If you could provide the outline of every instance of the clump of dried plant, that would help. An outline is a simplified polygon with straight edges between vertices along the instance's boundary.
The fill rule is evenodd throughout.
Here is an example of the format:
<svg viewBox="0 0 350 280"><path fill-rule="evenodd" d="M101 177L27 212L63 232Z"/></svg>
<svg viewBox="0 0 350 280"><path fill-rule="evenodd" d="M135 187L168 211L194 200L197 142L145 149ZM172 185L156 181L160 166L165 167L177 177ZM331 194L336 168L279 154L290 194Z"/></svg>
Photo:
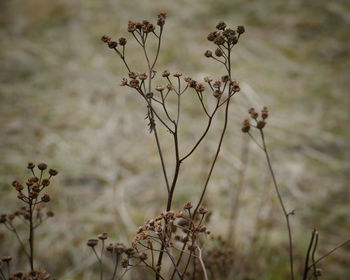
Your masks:
<svg viewBox="0 0 350 280"><path fill-rule="evenodd" d="M26 166L30 171L31 175L23 186L18 180L12 181L12 186L17 193L17 197L24 205L14 212L10 214L2 214L0 218L0 223L4 225L7 230L14 234L19 243L24 254L28 260L30 268L30 273L25 276L25 274L21 272L16 272L11 279L21 279L22 275L26 279L49 279L49 275L46 271L35 270L35 229L48 219L54 216L53 211L47 211L45 215L44 212L45 205L50 202L50 196L44 192L50 185L52 177L56 176L59 173L54 169L49 169L46 175L46 171L48 167L46 163L40 163L36 166L31 162ZM16 225L17 221L24 224L26 226L27 230L28 239L21 238ZM7 266L8 278L10 278L10 265L11 257L3 257L2 260ZM5 275L0 266L0 273L3 278L6 279Z"/></svg>

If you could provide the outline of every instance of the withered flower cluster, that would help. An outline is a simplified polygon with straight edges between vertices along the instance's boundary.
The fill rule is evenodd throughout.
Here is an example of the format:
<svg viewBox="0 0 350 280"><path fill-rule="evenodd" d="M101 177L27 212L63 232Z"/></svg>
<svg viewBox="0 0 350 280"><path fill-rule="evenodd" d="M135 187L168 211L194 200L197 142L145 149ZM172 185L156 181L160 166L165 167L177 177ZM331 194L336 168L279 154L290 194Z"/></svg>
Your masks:
<svg viewBox="0 0 350 280"><path fill-rule="evenodd" d="M26 181L25 186L16 180L12 182L12 186L17 193L17 198L22 201L25 205L21 207L16 211L10 214L2 214L0 217L0 224L2 224L11 232L15 235L20 245L22 250L27 257L30 264L30 268L33 273L34 270L34 235L35 229L43 223L46 219L54 216L53 211L47 211L45 216L43 209L47 203L51 200L49 195L45 191L50 185L52 177L56 176L59 173L54 169L48 169L47 164L43 163L39 163L36 167L34 163L30 162L27 167L30 171L32 176ZM28 247L20 237L17 231L14 221L16 218L28 226ZM38 280L42 278L34 278Z"/></svg>
<svg viewBox="0 0 350 280"><path fill-rule="evenodd" d="M181 271L177 264L184 257L184 253L191 255L195 258L199 256L196 250L200 250L199 246L201 242L200 237L202 235L206 237L210 232L203 224L203 222L208 210L202 207L198 211L200 218L195 219L191 210L193 207L191 203L186 203L182 211L175 212L171 211L167 211L145 222L144 225L139 227L129 247L127 247L121 243L111 243L105 247L105 241L107 238L107 233L102 233L97 238L87 240L87 246L92 249L100 265L100 269L101 277L103 277L103 266L102 261L105 249L110 255L115 264L112 280L117 276L118 265L125 269L122 275L132 268L143 266L151 270L162 279L164 279L160 273L159 268L156 263L156 255L160 252L167 255L171 259L173 266L173 277L176 273L180 277L186 273L187 267ZM96 250L100 240L102 242L101 251L98 255Z"/></svg>
<svg viewBox="0 0 350 280"><path fill-rule="evenodd" d="M0 276L2 276L1 280L2 279L7 280L49 280L51 276L50 275L49 273L43 270L34 270L30 272L26 273L19 271L12 274L10 273L9 264L10 261L8 261L9 258L12 259L11 257L3 257L1 258L2 262L3 262L7 264L8 268L7 278L1 267L0 268Z"/></svg>
<svg viewBox="0 0 350 280"><path fill-rule="evenodd" d="M266 121L265 121L268 117L268 109L265 105L261 111L261 117L259 120L259 113L255 111L255 109L254 108L250 108L248 111L249 114L251 118L255 123L256 124L251 124L249 120L250 119L245 119L243 122L242 132L247 133L249 132L251 127L258 129L260 129L260 130L264 128L266 124Z"/></svg>

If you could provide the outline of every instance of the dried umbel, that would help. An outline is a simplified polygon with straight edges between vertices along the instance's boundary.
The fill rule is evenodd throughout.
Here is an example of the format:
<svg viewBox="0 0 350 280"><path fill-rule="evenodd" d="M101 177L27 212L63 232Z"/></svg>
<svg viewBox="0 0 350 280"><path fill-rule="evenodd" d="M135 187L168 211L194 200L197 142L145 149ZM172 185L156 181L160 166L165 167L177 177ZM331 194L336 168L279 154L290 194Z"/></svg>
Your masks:
<svg viewBox="0 0 350 280"><path fill-rule="evenodd" d="M49 186L53 177L59 173L54 169L50 169L47 171L48 166L44 163L39 163L37 166L37 170L34 163L30 162L27 167L30 171L31 175L23 185L17 180L13 181L11 185L17 193L17 197L24 205L14 212L10 214L2 214L0 217L0 224L2 224L11 232L15 235L21 246L22 250L28 259L31 271L34 272L34 237L35 229L41 225L46 219L54 216L53 211L48 211L45 216L43 212L44 207L51 199L49 195L45 192ZM25 221L28 228L28 235L29 251L26 249L24 240L20 239L16 225L16 220L20 220ZM49 279L47 278L32 278L35 279Z"/></svg>

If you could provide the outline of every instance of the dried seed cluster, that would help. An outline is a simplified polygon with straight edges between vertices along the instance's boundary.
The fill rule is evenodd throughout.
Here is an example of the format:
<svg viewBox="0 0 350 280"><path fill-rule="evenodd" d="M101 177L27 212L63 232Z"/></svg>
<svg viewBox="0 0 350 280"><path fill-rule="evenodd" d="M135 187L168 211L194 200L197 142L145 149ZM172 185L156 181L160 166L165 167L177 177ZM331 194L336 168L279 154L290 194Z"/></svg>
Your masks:
<svg viewBox="0 0 350 280"><path fill-rule="evenodd" d="M248 111L249 114L251 118L255 123L256 124L251 124L248 118L243 121L242 132L247 133L249 132L251 127L258 129L260 129L260 130L264 128L266 124L266 121L265 121L268 117L268 109L265 105L261 111L261 116L259 120L259 114L260 113L256 112L254 108L250 108Z"/></svg>

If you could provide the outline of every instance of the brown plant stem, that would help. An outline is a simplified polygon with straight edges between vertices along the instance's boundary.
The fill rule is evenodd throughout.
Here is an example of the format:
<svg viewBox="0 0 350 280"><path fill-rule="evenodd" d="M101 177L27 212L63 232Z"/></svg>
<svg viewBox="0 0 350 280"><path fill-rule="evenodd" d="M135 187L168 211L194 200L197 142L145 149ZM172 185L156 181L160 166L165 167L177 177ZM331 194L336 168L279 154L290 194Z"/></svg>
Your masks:
<svg viewBox="0 0 350 280"><path fill-rule="evenodd" d="M32 199L30 199L29 202L29 237L30 255L30 266L32 272L34 269L34 235L33 218L33 214Z"/></svg>
<svg viewBox="0 0 350 280"><path fill-rule="evenodd" d="M225 115L224 125L220 138L216 153L213 161L207 178L202 191L200 198L194 211L192 215L192 217L196 217L195 216L204 198L205 193L213 171L216 163L217 161L218 156L220 152L224 136L226 131L228 120L228 115L230 99L231 98L229 97L226 104ZM230 97L230 92L229 91L229 95Z"/></svg>
<svg viewBox="0 0 350 280"><path fill-rule="evenodd" d="M303 280L306 280L307 278L308 273L309 269L308 269L310 254L314 241L316 232L315 228L312 232L311 240L310 240L306 255L305 259L305 263L303 276Z"/></svg>
<svg viewBox="0 0 350 280"><path fill-rule="evenodd" d="M272 167L269 154L266 146L264 134L262 129L259 129L262 141L263 152L264 151L268 166L270 172L272 177L274 186L284 215L285 216L288 234L289 244L289 249L290 269L290 280L294 280L293 255L293 247L291 229L289 218L289 217L292 212L290 213L287 212L278 187L274 172L272 168Z"/></svg>
<svg viewBox="0 0 350 280"><path fill-rule="evenodd" d="M319 258L310 265L309 265L308 269L309 269L314 265L318 263L333 253L338 249L344 246L348 243L350 243L350 238L346 240L339 244L331 250Z"/></svg>

